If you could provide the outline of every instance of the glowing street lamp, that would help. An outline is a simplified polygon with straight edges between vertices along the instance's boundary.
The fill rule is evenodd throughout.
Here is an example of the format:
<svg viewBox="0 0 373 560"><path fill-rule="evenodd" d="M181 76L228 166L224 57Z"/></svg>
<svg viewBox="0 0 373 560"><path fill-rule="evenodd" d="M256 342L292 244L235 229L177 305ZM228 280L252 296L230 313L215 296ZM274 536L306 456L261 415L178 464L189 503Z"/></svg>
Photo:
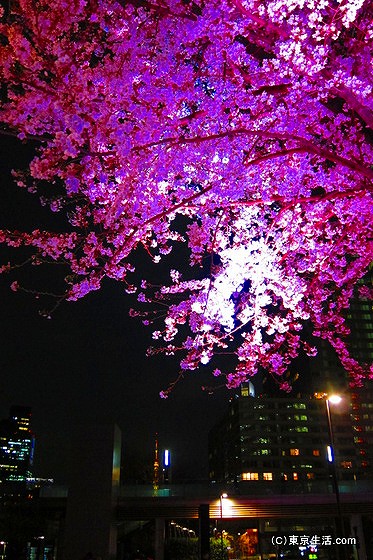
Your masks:
<svg viewBox="0 0 373 560"><path fill-rule="evenodd" d="M334 405L338 405L343 399L338 395L332 395L328 398L327 394L325 400L327 417L329 438L329 444L327 447L327 456L330 463L334 465L333 471L335 475L335 492L339 495L336 475L334 451L334 435L331 415L330 404Z"/></svg>
<svg viewBox="0 0 373 560"><path fill-rule="evenodd" d="M332 479L333 483L333 487L336 499L337 511L340 528L343 537L344 535L344 526L342 514L341 509L339 488L335 461L334 442L334 436L332 420L331 411L330 405L337 405L341 403L342 397L334 394L329 396L325 395L326 412L327 416L329 439L329 444L327 447L327 459L331 466ZM342 554L342 551L339 552Z"/></svg>
<svg viewBox="0 0 373 560"><path fill-rule="evenodd" d="M229 496L228 495L227 493L222 493L220 496L220 508L221 528L221 532L220 530L221 538L221 560L224 560L224 551L223 532L223 499L225 499Z"/></svg>

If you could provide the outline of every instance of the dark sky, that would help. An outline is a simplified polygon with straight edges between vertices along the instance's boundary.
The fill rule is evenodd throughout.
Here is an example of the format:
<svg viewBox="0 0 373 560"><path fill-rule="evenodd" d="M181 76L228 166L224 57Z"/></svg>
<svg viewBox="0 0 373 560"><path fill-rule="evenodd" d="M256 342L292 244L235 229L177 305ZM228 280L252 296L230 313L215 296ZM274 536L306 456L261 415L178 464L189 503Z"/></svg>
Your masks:
<svg viewBox="0 0 373 560"><path fill-rule="evenodd" d="M190 374L166 401L157 396L177 375L177 363L169 358L145 358L146 347L151 343L151 329L128 317L128 309L134 304L119 283L107 281L103 289L77 302L61 304L50 320L40 317L37 311L45 305L29 294L11 292L9 284L17 278L30 285L43 287L51 279L52 287L64 275L55 267L40 271L30 266L11 275L0 275L0 287L2 306L0 368L0 418L7 417L9 407L13 404L31 406L33 413L32 425L36 436L35 475L53 477L58 483L65 480L69 447L75 424L86 419L115 421L122 428L124 451L124 467L138 463L138 472L146 464L150 465L153 457L154 434L158 431L160 448L168 447L172 449L175 474L181 477L207 477L207 433L212 426L222 415L232 394L224 390L210 396L199 388L210 381L204 372ZM27 230L46 224L52 227L60 227L59 216L53 216L48 209L40 209L37 197L15 186L10 176L10 169L24 167L30 156L30 147L21 144L14 138L3 136L0 140L0 165L2 188L0 203L0 228L6 227ZM9 255L7 249L0 248L0 263L7 262Z"/></svg>

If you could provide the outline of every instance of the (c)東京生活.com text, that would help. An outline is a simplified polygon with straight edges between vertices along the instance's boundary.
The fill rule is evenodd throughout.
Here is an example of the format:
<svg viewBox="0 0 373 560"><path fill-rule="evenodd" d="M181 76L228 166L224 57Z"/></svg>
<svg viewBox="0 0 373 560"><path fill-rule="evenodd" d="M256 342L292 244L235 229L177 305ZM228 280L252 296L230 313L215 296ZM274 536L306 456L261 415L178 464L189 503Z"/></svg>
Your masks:
<svg viewBox="0 0 373 560"><path fill-rule="evenodd" d="M354 537L335 537L334 539L332 535L293 535L285 536L277 535L272 537L271 541L274 546L286 545L293 546L314 546L347 545L356 545L358 540Z"/></svg>

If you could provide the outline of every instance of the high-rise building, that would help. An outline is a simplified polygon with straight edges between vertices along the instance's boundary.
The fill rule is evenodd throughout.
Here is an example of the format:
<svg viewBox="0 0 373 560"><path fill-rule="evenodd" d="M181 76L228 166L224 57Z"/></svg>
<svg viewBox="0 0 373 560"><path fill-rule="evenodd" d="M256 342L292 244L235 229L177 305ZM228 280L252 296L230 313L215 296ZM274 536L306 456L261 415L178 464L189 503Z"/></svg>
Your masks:
<svg viewBox="0 0 373 560"><path fill-rule="evenodd" d="M353 467L358 479L364 479L373 480L373 387L371 382L364 387L352 389L350 393L351 397L351 407L350 411L353 437L354 441L354 447L356 451L355 458L355 463Z"/></svg>
<svg viewBox="0 0 373 560"><path fill-rule="evenodd" d="M373 390L366 392L359 390L353 393L345 393L340 405L331 407L331 414L335 459L332 466L328 460L327 449L331 445L325 399L314 396L295 398L284 395L269 398L251 396L246 387L242 387L240 393L232 400L225 416L209 433L209 479L218 483L239 484L246 489L273 492L324 492L332 489L331 468L336 468L336 475L341 485L351 489L360 481L360 485L373 482L373 454L372 450L373 428Z"/></svg>
<svg viewBox="0 0 373 560"><path fill-rule="evenodd" d="M373 363L373 315L372 302L360 296L359 291L360 284L358 284L354 292L354 296L350 301L350 306L346 316L346 323L350 330L350 334L347 339L351 356L361 364L367 364L369 365ZM317 340L318 354L309 362L311 384L314 392L321 389L327 392L341 390L345 389L347 383L346 378L346 372L340 363L336 353L329 343L323 340ZM368 284L372 284L373 274L373 266L363 281Z"/></svg>
<svg viewBox="0 0 373 560"><path fill-rule="evenodd" d="M351 485L359 481L360 486L365 481L373 487L373 382L368 380L362 388L350 388L346 373L329 343L321 340L318 345L318 355L309 363L308 396L294 398L284 395L254 397L248 386L241 387L239 395L233 399L225 416L210 433L209 445L210 479L219 482L238 482L249 481L270 484L280 483L285 490L290 488L315 489L330 480L329 468L325 453L330 437L326 411L325 399L313 398L317 391L328 395L337 392L343 396L343 406L331 408L331 414L335 454L335 467L340 481ZM359 285L355 289L346 318L350 331L348 339L351 354L360 364L373 364L373 317L372 302L360 296ZM364 279L365 283L372 283L373 266Z"/></svg>
<svg viewBox="0 0 373 560"><path fill-rule="evenodd" d="M30 423L31 419L31 409L27 407L17 406L12 406L10 410L9 417L0 422L0 485L7 487L14 484L25 483L31 475L31 470L33 459L35 439L31 431Z"/></svg>

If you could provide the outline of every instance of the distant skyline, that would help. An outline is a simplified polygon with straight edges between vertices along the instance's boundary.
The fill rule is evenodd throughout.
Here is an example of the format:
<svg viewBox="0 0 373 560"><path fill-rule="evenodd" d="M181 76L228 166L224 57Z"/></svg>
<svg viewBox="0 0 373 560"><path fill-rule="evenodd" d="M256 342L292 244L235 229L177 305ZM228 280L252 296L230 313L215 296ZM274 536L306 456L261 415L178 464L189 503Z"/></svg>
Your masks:
<svg viewBox="0 0 373 560"><path fill-rule="evenodd" d="M158 432L160 448L169 447L173 452L174 468L187 476L207 476L207 432L217 420L230 395L228 391L209 396L200 390L201 379L197 373L184 381L167 400L160 399L158 393L174 375L172 361L145 358L144 334L134 320L131 330L126 314L126 296L121 300L119 287L109 286L88 301L66 306L58 311L51 320L42 319L27 301L27 295L12 294L4 311L1 338L3 345L0 361L2 374L0 405L1 417L6 417L11 404L32 406L32 428L36 435L35 474L62 480L65 473L69 442L74 430L74 424L83 421L110 420L118 424L123 434L124 457L137 458L141 464L153 458L155 432Z"/></svg>
<svg viewBox="0 0 373 560"><path fill-rule="evenodd" d="M173 369L175 363L166 359L145 358L147 340L143 327L126 317L128 302L119 285L112 285L84 301L61 306L50 321L39 316L31 295L7 293L7 287L2 286L2 299L6 301L1 329L2 350L0 361L2 374L1 391L1 416L5 417L11 404L32 406L32 428L36 434L35 471L41 476L54 477L58 480L64 477L69 440L74 431L74 423L90 419L109 419L118 423L123 432L124 456L136 455L140 461L152 460L155 432L159 433L159 444L173 449L174 467L192 476L202 476L207 463L207 433L210 426L218 420L221 408L231 395L226 391L210 396L200 390L201 379L197 373L185 380L166 401L159 398L159 392L176 373Z"/></svg>

